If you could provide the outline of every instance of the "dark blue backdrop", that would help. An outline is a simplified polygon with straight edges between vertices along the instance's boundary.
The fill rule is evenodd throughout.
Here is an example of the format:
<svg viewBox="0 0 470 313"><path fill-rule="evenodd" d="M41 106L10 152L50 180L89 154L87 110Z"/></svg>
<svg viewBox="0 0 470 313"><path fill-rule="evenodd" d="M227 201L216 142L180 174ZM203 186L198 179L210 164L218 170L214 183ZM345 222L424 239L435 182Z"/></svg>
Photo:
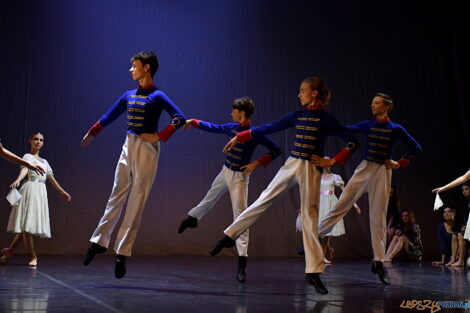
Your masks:
<svg viewBox="0 0 470 313"><path fill-rule="evenodd" d="M392 94L397 104L391 115L393 120L404 125L424 147L424 153L407 169L394 172L394 179L402 196L402 207L413 210L423 231L426 254L436 254L435 229L441 214L432 212L433 199L430 190L464 173L469 167L469 133L464 71L468 71L468 56L463 48L466 24L462 6L456 2L428 1L360 2L349 1L117 1L11 1L3 5L0 15L1 57L2 62L0 92L2 111L0 134L4 146L21 155L27 151L27 136L38 129L45 135L46 143L42 155L50 161L59 182L73 195L73 201L68 205L49 187L52 239L37 241L41 253L82 253L92 232L101 216L112 186L114 170L124 138L125 121L123 116L103 131L88 150L81 150L79 143L84 133L124 91L136 87L128 72L130 56L141 50L152 50L158 54L161 64L155 83L172 98L187 116L219 123L230 122L230 105L233 98L248 95L256 102L255 124L271 121L299 107L296 97L299 84L305 76L319 76L325 78L333 94L329 110L346 124L370 118L369 104L376 91ZM204 254L232 219L229 198L225 196L195 232L181 236L176 234L178 223L203 196L222 165L225 138L195 130L179 132L167 143L163 143L157 178L147 206L134 253L159 254ZM252 228L251 255L293 255L300 239L294 230L295 210L299 207L295 188ZM334 242L338 256L371 256L367 209L363 215L348 214L345 220L347 235ZM269 167L255 171L250 184L250 203L258 196L285 160L292 131L271 136L283 148L284 154ZM0 192L5 195L19 171L14 165L0 162ZM362 156L358 152L345 167L333 169L348 180ZM3 200L0 216L0 229L5 229L9 213L8 203ZM326 154L333 155L343 144L336 139L330 139ZM458 203L458 190L443 194L445 202ZM6 245L11 236L4 233L0 236L0 244ZM168 122L168 115L162 115L161 127ZM359 202L366 209L366 200Z"/></svg>

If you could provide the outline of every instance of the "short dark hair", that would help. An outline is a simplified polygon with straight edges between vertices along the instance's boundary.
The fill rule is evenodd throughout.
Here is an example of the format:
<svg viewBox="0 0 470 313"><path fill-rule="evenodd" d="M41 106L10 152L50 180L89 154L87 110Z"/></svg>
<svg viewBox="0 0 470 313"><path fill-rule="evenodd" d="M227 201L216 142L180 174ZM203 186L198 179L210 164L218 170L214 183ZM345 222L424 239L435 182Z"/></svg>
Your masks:
<svg viewBox="0 0 470 313"><path fill-rule="evenodd" d="M130 60L131 64L132 63L137 60L141 61L141 62L144 67L147 64L151 65L150 66L150 70L152 78L153 78L157 71L159 67L159 63L156 54L150 51L141 51L133 56Z"/></svg>
<svg viewBox="0 0 470 313"><path fill-rule="evenodd" d="M394 103L391 97L386 94L382 93L377 93L373 96L376 97L381 97L383 99L384 105L385 103L388 107L389 106L388 112L389 112L393 109L394 105Z"/></svg>
<svg viewBox="0 0 470 313"><path fill-rule="evenodd" d="M243 98L238 98L233 100L232 107L234 109L245 112L245 114L246 118L250 118L254 112L254 103L252 99L248 97L241 97Z"/></svg>

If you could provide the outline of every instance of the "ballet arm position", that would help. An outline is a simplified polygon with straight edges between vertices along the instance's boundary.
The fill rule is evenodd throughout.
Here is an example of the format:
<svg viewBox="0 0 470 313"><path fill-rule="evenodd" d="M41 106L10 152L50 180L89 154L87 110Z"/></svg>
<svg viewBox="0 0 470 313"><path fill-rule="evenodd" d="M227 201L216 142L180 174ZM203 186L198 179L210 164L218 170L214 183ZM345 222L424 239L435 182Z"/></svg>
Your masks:
<svg viewBox="0 0 470 313"><path fill-rule="evenodd" d="M64 190L57 181L54 177L55 176L50 176L48 180L49 180L56 190L60 193L63 198L70 202L71 200L71 195Z"/></svg>
<svg viewBox="0 0 470 313"><path fill-rule="evenodd" d="M186 121L184 117L182 117L182 112L179 117L177 114L172 114L173 119L171 123L169 124L162 130L158 133L143 133L139 135L139 139L140 138L144 141L152 143L160 141L167 142L172 135L177 129L186 124Z"/></svg>
<svg viewBox="0 0 470 313"><path fill-rule="evenodd" d="M437 189L432 190L433 193L437 193L445 191L453 188L460 185L469 180L470 180L470 170L463 175L459 177L453 181L444 186L436 188Z"/></svg>
<svg viewBox="0 0 470 313"><path fill-rule="evenodd" d="M16 180L10 185L10 188L14 188L18 187L20 183L26 176L28 172L28 169L26 168L22 168L20 171L20 173Z"/></svg>
<svg viewBox="0 0 470 313"><path fill-rule="evenodd" d="M81 142L81 146L82 148L86 148L90 146L92 144L94 137L90 132L91 131L88 131L83 138Z"/></svg>
<svg viewBox="0 0 470 313"><path fill-rule="evenodd" d="M29 162L24 160L16 155L5 148L0 144L0 155L6 159L12 162L18 163L32 170L41 175L42 175L46 172L44 170L41 166L33 164Z"/></svg>
<svg viewBox="0 0 470 313"><path fill-rule="evenodd" d="M326 159L317 155L311 155L310 159L310 163L311 163L316 166L325 167L330 167L337 163L341 165L344 165L349 158L353 150L354 151L357 147L357 143L353 141L349 141L351 142L348 142L346 147L344 148L332 158L330 159Z"/></svg>
<svg viewBox="0 0 470 313"><path fill-rule="evenodd" d="M234 148L238 141L238 137L236 136L235 136L224 146L223 151L226 155L228 152L229 151Z"/></svg>

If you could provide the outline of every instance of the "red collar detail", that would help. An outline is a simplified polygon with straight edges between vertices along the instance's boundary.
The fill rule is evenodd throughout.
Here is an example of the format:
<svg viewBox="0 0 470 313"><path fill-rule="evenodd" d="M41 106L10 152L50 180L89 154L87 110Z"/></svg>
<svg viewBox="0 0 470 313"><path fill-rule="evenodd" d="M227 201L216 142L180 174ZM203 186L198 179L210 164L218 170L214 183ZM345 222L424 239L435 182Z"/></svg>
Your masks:
<svg viewBox="0 0 470 313"><path fill-rule="evenodd" d="M314 104L316 105L311 106L313 105L308 105L306 106L306 110L322 110L323 108L323 106L319 104Z"/></svg>
<svg viewBox="0 0 470 313"><path fill-rule="evenodd" d="M251 121L245 121L245 122L240 124L241 127L247 127L252 125Z"/></svg>
<svg viewBox="0 0 470 313"><path fill-rule="evenodd" d="M379 123L385 123L390 121L390 119L391 118L387 117L383 119L376 119L376 122Z"/></svg>
<svg viewBox="0 0 470 313"><path fill-rule="evenodd" d="M155 85L154 84L150 84L148 85L143 85L145 86L138 85L138 89L150 89L155 88Z"/></svg>

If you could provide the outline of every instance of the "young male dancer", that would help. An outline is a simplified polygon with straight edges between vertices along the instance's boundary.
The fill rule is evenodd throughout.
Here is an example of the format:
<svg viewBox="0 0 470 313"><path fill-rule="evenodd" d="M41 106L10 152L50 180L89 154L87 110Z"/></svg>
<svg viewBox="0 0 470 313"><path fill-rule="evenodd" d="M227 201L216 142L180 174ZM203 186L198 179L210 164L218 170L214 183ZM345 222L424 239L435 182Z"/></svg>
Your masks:
<svg viewBox="0 0 470 313"><path fill-rule="evenodd" d="M393 109L393 101L387 94L377 93L372 100L371 110L376 119L361 122L347 127L354 133L361 132L367 137L367 142L363 161L359 165L343 191L338 202L328 214L319 226L319 233L320 237L330 232L336 223L343 218L353 205L364 193L368 191L371 238L374 257L371 270L374 274L378 274L379 279L385 284L391 284L387 271L383 266L386 244L386 214L391 185L392 169L405 168L409 163L409 159L422 151L421 147L417 142L402 126L391 121L387 114ZM391 159L394 144L398 140L402 141L411 151L406 154L397 162Z"/></svg>
<svg viewBox="0 0 470 313"><path fill-rule="evenodd" d="M104 214L90 240L91 244L87 251L83 264L88 265L97 253L103 253L107 250L112 232L119 218L124 202L128 196L128 201L124 218L117 236L114 248L116 252L115 274L116 278L121 278L125 275L126 269L125 263L126 257L131 255L132 248L141 220L141 216L156 174L160 150L160 140L166 142L177 128L185 125L185 118L183 114L167 95L155 87L153 78L159 67L157 56L152 52L140 52L131 58L132 66L129 70L133 80L139 82L138 88L125 92L101 118L91 127L82 140L82 146L86 147L90 145L97 134L123 113L127 111L127 135L116 169L113 189L107 204ZM164 109L171 116L172 122L157 134L159 117Z"/></svg>
<svg viewBox="0 0 470 313"><path fill-rule="evenodd" d="M294 126L296 130L293 140L293 146L289 157L269 185L255 202L247 209L224 231L225 235L221 241L220 239L212 250L210 255L216 255L224 248L232 247L239 236L255 222L261 215L265 211L290 188L297 184L299 185L301 201L301 219L306 265L306 279L308 283L312 284L317 292L321 294L329 293L318 275L324 271L324 256L317 232L320 190L322 170L317 166L324 167L331 166L336 163L344 164L358 143L354 136L331 115L324 110L330 97L330 92L323 80L316 77L310 77L303 80L300 86L299 97L302 109L289 114L277 121L266 124L239 133L225 146L224 151L231 149L237 142L244 143L262 136L289 128ZM349 145L331 160L322 158L325 140L328 135L340 136Z"/></svg>
<svg viewBox="0 0 470 313"><path fill-rule="evenodd" d="M203 199L198 205L188 212L188 217L181 222L178 233L182 233L187 228L193 228L197 227L199 221L210 211L221 196L228 190L230 194L234 219L235 219L247 208L248 186L250 175L259 165L267 166L270 162L280 154L280 148L266 136L261 136L256 140L252 140L244 144L239 143L228 152L222 170L213 182L211 188ZM252 129L251 121L251 117L254 111L254 104L252 100L246 97L233 100L231 115L234 123L219 125L194 119L186 120L186 126L192 127L214 133L218 133L228 135L231 139L239 132ZM244 282L246 278L247 257L249 234L248 228L236 241L239 258L237 277L238 282ZM251 158L255 149L258 144L265 146L270 152L255 161L251 162Z"/></svg>

